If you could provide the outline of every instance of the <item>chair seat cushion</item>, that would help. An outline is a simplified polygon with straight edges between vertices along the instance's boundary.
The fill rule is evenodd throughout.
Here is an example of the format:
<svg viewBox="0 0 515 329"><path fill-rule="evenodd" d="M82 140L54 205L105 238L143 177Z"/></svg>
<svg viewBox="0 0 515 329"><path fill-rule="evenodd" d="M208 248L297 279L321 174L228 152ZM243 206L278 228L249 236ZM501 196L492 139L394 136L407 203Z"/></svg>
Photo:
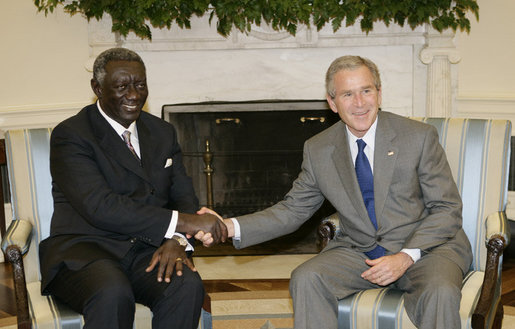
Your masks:
<svg viewBox="0 0 515 329"><path fill-rule="evenodd" d="M27 284L29 309L33 322L32 328L45 329L56 328L79 329L83 327L83 318L81 314L77 313L50 296L42 296L40 292L41 286L39 281L35 282L31 282ZM135 329L151 328L151 324L152 314L149 308L137 303L136 306Z"/></svg>
<svg viewBox="0 0 515 329"><path fill-rule="evenodd" d="M340 300L338 307L338 329L392 329L396 328L409 329L416 329L406 313L404 306L403 292L399 290L388 288L380 288L361 291L355 294ZM484 274L482 271L472 271L467 274L463 281L462 292L462 298L460 306L460 315L462 322L462 329L471 328L471 317L480 295Z"/></svg>

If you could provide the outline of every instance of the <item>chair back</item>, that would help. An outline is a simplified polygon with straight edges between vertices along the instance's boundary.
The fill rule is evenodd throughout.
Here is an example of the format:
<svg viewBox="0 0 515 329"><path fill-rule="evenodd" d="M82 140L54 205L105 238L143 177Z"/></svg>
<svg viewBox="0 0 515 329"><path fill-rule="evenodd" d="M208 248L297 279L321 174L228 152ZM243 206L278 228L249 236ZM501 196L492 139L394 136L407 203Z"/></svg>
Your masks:
<svg viewBox="0 0 515 329"><path fill-rule="evenodd" d="M53 211L53 201L51 191L51 178L49 164L51 128L36 129L20 129L7 131L5 135L6 153L11 195L12 220L24 219L30 221L33 226L33 231L31 243L28 253L24 257L24 266L27 283L39 281L41 277L39 267L39 242L49 235L51 218Z"/></svg>
<svg viewBox="0 0 515 329"><path fill-rule="evenodd" d="M486 260L486 247L485 243L486 229L485 225L486 217L493 213L506 210L508 191L508 180L510 153L511 131L511 122L506 120L495 120L452 118L411 118L433 125L438 130L440 142L444 149L463 202L463 227L471 243L474 256L471 269L484 271Z"/></svg>
<svg viewBox="0 0 515 329"><path fill-rule="evenodd" d="M455 180L463 200L463 227L471 243L474 255L472 269L483 271L486 263L485 230L486 216L498 211L505 211L507 203L507 193L511 135L511 122L506 120L494 120L451 118L411 118L433 125L438 131L441 143L445 151ZM27 282L40 281L39 260L39 242L49 235L51 217L53 210L53 201L51 193L51 177L49 167L50 139L51 128L8 130L5 136L7 161L11 192L12 218L29 220L33 226L31 247L24 261Z"/></svg>

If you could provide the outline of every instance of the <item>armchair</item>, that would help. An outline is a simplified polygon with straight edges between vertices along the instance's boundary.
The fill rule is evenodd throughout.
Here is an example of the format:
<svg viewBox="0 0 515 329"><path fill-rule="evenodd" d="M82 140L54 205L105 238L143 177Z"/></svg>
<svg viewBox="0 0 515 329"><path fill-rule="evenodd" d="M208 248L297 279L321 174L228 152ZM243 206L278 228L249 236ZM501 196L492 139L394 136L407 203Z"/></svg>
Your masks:
<svg viewBox="0 0 515 329"><path fill-rule="evenodd" d="M503 307L501 303L501 286L502 252L509 242L509 227L505 213L507 201L507 191L511 133L511 125L510 121L451 118L413 118L416 120L423 121L436 127L439 133L440 141L446 152L448 160L463 201L463 227L471 243L474 257L470 270L463 280L462 297L460 308L463 329L501 328L503 313ZM394 289L384 288L362 291L338 301L338 329L351 328L416 328L407 316L404 307L403 292ZM324 248L328 241L339 233L339 217L335 214L321 222L318 232Z"/></svg>
<svg viewBox="0 0 515 329"><path fill-rule="evenodd" d="M8 169L11 191L11 201L13 216L13 220L6 233L1 245L8 261L12 264L17 308L18 328L82 328L83 324L82 316L50 296L42 296L40 292L40 277L38 251L39 247L39 242L49 235L51 217L53 210L53 202L51 192L51 178L49 166L50 137L51 129L22 129L8 131L5 137ZM152 314L148 308L138 304L136 308L136 315L134 328L150 328Z"/></svg>

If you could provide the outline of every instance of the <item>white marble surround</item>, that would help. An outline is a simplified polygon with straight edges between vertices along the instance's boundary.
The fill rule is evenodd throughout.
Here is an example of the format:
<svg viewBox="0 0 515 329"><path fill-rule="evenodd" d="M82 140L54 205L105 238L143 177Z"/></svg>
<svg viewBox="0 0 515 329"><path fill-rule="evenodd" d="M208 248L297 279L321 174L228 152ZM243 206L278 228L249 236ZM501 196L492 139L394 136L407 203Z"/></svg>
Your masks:
<svg viewBox="0 0 515 329"><path fill-rule="evenodd" d="M367 35L360 30L359 24L333 32L329 26L319 31L302 26L295 37L285 32L276 32L264 27L253 27L249 35L234 31L227 39L216 33L214 21L210 26L206 17L192 19L192 29L153 30L153 41L149 42L134 35L121 39L110 32L110 19L90 22L90 45L92 49L92 59L104 49L117 45L135 50L142 56L147 66L150 94L147 105L150 112L159 116L162 104L189 102L291 99L325 99L324 78L326 69L334 58L347 54L355 54L371 58L380 68L383 84L383 109L405 115L416 115L451 116L456 85L452 64L460 60L453 43L454 33L440 34L427 27L412 28L376 23L374 30Z"/></svg>
<svg viewBox="0 0 515 329"><path fill-rule="evenodd" d="M335 32L328 26L319 31L301 25L295 38L285 32L276 32L266 27L254 27L250 33L245 34L235 31L226 39L216 32L216 21L210 25L207 17L193 18L190 31L173 27L169 30L152 29L153 41L143 40L132 34L123 39L111 32L111 21L108 16L99 21L91 20L89 24L89 43L91 50L90 59L84 66L90 70L94 59L101 51L114 46L123 46L137 51L146 63L150 93L146 110L160 117L162 105L187 102L291 99L325 99L324 78L326 69L334 58L347 54L355 54L369 57L379 66L383 84L383 109L405 115L426 116L450 116L454 113L457 84L456 64L460 58L454 45L454 36L453 32L439 33L426 26L413 29L392 24L388 27L381 23L376 23L373 31L367 35L360 30L359 23ZM69 104L64 108L34 109L0 113L0 130L20 127L48 127L77 112L84 104Z"/></svg>

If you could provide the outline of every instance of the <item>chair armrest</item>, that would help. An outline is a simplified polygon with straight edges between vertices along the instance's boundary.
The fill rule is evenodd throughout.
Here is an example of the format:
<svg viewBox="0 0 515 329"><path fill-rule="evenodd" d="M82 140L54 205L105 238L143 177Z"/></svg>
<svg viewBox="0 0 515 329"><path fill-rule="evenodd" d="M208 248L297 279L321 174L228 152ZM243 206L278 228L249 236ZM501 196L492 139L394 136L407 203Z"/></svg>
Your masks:
<svg viewBox="0 0 515 329"><path fill-rule="evenodd" d="M500 261L503 251L506 248L509 235L508 232L509 228L506 216L504 212L497 212L488 216L486 222L486 241L487 255L485 273L480 296L472 317L472 328L477 329L487 328L486 322L488 319L488 315L496 311L497 315L502 317L503 308L501 302L498 304L493 302L500 292L498 287L502 268Z"/></svg>
<svg viewBox="0 0 515 329"><path fill-rule="evenodd" d="M5 236L2 240L1 246L3 251L7 254L7 248L11 246L16 246L20 251L22 255L26 254L28 252L32 235L32 225L29 221L25 220L13 220L10 225L6 232Z"/></svg>
<svg viewBox="0 0 515 329"><path fill-rule="evenodd" d="M23 220L15 220L11 222L5 236L2 240L2 249L6 255L6 259L12 264L13 275L15 294L16 298L18 329L25 328L31 328L31 322L28 307L28 302L24 269L23 262L23 256L29 249L32 233L32 225L29 221Z"/></svg>
<svg viewBox="0 0 515 329"><path fill-rule="evenodd" d="M487 244L489 240L495 236L502 236L506 243L506 247L510 241L510 227L505 212L500 211L489 215L486 220L485 225L485 240Z"/></svg>
<svg viewBox="0 0 515 329"><path fill-rule="evenodd" d="M339 230L339 219L337 213L335 213L323 219L319 225L317 230L318 236L318 247L319 251L326 247L327 243L334 238L336 234Z"/></svg>

